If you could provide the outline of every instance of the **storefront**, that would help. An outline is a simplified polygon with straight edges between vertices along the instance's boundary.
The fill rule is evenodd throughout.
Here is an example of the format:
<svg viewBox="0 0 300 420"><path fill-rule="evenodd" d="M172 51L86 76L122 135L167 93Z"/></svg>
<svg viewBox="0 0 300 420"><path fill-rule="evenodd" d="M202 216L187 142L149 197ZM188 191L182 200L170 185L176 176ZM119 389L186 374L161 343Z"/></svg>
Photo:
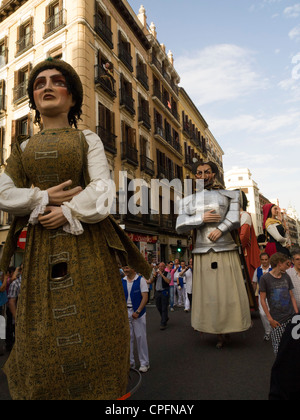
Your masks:
<svg viewBox="0 0 300 420"><path fill-rule="evenodd" d="M157 262L160 260L160 252L159 245L158 236L155 236L143 234L127 232L127 233L129 237L136 245L146 260L150 263L154 260Z"/></svg>

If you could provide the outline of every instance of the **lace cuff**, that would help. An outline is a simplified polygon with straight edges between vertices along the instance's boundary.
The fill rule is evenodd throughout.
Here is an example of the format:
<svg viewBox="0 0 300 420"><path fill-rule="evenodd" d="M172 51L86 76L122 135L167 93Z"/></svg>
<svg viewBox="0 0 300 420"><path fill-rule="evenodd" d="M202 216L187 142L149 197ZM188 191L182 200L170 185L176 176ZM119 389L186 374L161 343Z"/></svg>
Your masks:
<svg viewBox="0 0 300 420"><path fill-rule="evenodd" d="M68 222L63 226L63 230L67 233L69 233L76 236L81 235L84 231L81 222L77 219L72 217L71 210L66 206L62 205L61 208L64 215Z"/></svg>
<svg viewBox="0 0 300 420"><path fill-rule="evenodd" d="M30 215L29 222L30 224L34 225L38 224L38 218L40 214L44 214L46 206L48 205L49 201L48 193L47 191L43 191L42 199L40 204L36 207L34 209L31 213Z"/></svg>

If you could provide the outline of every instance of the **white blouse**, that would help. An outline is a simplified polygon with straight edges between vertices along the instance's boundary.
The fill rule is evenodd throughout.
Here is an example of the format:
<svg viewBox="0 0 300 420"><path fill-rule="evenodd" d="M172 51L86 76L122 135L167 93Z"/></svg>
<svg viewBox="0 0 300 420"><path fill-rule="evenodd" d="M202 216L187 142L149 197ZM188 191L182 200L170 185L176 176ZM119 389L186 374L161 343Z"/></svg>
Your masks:
<svg viewBox="0 0 300 420"><path fill-rule="evenodd" d="M108 195L113 192L109 189L110 175L103 144L98 135L89 130L84 130L83 133L88 145L88 153L87 157L90 182L84 190L77 195L69 202L64 202L62 206L62 210L68 222L63 227L64 231L76 235L83 233L81 222L92 224L99 222L108 216L109 212L105 205ZM16 216L23 216L30 215L29 223L33 224L37 224L39 214L43 214L47 205L49 204L49 199L47 191L43 191L38 188L17 188L11 178L4 172L0 177L0 209ZM29 140L21 144L21 149L24 151Z"/></svg>

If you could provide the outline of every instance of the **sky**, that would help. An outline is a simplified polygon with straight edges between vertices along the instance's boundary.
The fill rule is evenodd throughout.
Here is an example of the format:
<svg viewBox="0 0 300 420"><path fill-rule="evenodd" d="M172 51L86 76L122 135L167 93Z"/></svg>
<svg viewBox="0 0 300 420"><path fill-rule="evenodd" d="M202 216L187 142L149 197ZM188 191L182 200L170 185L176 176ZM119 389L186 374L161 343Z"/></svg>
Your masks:
<svg viewBox="0 0 300 420"><path fill-rule="evenodd" d="M225 172L235 167L249 169L262 194L270 200L277 199L282 208L294 207L300 218L300 32L300 1L275 0L127 0L137 15L141 4L145 7L148 25L155 23L159 42L165 44L167 53L170 49L174 56L174 66L181 79L180 85L185 89L207 122L211 131L225 153L223 159Z"/></svg>

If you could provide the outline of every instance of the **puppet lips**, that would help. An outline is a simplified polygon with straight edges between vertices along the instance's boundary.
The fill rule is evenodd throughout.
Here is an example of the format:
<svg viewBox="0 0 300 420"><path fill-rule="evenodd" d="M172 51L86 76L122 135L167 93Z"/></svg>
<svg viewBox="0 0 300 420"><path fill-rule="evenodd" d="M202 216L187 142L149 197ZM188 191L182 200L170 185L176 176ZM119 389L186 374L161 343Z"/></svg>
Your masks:
<svg viewBox="0 0 300 420"><path fill-rule="evenodd" d="M50 94L46 94L45 96L44 94L43 100L55 99L55 96L54 96Z"/></svg>

